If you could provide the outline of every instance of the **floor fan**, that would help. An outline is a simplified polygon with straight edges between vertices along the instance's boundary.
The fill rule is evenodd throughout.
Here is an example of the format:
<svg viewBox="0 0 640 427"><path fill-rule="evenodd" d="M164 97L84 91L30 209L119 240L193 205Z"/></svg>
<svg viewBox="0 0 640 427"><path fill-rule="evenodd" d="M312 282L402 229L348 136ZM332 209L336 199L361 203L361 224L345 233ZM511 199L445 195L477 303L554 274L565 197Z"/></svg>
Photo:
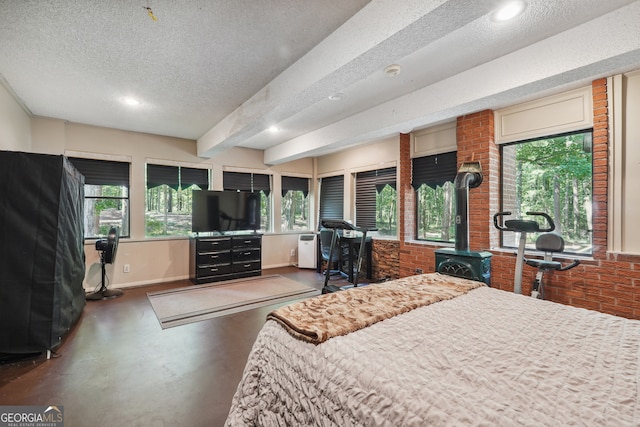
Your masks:
<svg viewBox="0 0 640 427"><path fill-rule="evenodd" d="M97 291L86 296L86 300L92 301L99 300L109 299L121 296L123 291L116 289L108 290L106 284L106 264L112 264L115 260L119 238L119 228L112 225L106 239L100 239L96 241L95 246L96 250L100 251L101 271L101 288Z"/></svg>

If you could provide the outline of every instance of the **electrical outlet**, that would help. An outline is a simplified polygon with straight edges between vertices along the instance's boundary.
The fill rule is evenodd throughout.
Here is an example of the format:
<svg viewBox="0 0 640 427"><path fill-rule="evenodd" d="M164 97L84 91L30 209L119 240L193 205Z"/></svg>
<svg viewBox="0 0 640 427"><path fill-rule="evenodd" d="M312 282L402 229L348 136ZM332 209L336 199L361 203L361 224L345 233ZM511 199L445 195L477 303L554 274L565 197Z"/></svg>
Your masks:
<svg viewBox="0 0 640 427"><path fill-rule="evenodd" d="M291 249L290 254L291 257L294 257L296 254L296 249Z"/></svg>
<svg viewBox="0 0 640 427"><path fill-rule="evenodd" d="M125 273L129 273L130 271L130 264L124 264L123 268L123 272Z"/></svg>

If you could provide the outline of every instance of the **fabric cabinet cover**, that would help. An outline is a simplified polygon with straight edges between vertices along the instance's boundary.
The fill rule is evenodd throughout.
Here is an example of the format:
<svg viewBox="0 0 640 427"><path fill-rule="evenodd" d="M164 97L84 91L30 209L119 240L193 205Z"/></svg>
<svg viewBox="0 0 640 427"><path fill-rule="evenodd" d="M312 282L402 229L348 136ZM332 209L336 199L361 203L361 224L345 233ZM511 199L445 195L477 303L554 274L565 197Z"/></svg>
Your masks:
<svg viewBox="0 0 640 427"><path fill-rule="evenodd" d="M84 204L84 178L64 156L5 151L0 151L0 353L28 353L49 350L59 345L64 334L68 332L78 319L85 305L85 292L82 285L85 273L83 208Z"/></svg>

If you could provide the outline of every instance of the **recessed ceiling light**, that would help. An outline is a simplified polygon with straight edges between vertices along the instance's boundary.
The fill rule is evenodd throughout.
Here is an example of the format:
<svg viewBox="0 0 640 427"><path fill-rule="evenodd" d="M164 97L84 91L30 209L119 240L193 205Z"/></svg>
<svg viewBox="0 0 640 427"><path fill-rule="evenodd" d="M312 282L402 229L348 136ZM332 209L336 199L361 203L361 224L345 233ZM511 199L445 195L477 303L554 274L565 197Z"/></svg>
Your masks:
<svg viewBox="0 0 640 427"><path fill-rule="evenodd" d="M335 93L335 94L328 96L329 100L334 101L338 101L344 98L344 94L342 93Z"/></svg>
<svg viewBox="0 0 640 427"><path fill-rule="evenodd" d="M122 102L128 105L132 106L136 106L141 104L142 103L138 100L134 98L128 97L123 97L122 100Z"/></svg>
<svg viewBox="0 0 640 427"><path fill-rule="evenodd" d="M513 0L507 2L493 12L491 16L491 20L498 22L503 22L514 18L522 13L526 7L526 2L522 0Z"/></svg>
<svg viewBox="0 0 640 427"><path fill-rule="evenodd" d="M274 133L279 131L280 130L277 126L273 125L268 128L269 132Z"/></svg>
<svg viewBox="0 0 640 427"><path fill-rule="evenodd" d="M397 64L392 64L386 67L385 66L384 73L388 76L392 76L390 77L396 76L400 73L401 69L401 66Z"/></svg>

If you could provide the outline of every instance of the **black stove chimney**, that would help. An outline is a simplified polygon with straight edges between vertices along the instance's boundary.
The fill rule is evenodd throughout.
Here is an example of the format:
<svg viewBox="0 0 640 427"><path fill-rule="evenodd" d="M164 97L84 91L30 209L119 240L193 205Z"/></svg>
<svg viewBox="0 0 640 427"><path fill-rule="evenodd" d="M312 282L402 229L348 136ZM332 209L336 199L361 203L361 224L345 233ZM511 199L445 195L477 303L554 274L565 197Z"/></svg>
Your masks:
<svg viewBox="0 0 640 427"><path fill-rule="evenodd" d="M462 164L454 180L456 203L455 248L442 248L435 251L436 261L436 271L440 273L458 277L462 277L483 282L490 286L491 252L473 252L469 250L468 192L470 188L474 188L480 185L483 179L479 162L468 162Z"/></svg>
<svg viewBox="0 0 640 427"><path fill-rule="evenodd" d="M481 167L479 162L467 162L462 164L454 180L454 184L456 200L455 235L455 251L469 251L468 197L469 189L477 187L482 183L483 179L481 171Z"/></svg>

